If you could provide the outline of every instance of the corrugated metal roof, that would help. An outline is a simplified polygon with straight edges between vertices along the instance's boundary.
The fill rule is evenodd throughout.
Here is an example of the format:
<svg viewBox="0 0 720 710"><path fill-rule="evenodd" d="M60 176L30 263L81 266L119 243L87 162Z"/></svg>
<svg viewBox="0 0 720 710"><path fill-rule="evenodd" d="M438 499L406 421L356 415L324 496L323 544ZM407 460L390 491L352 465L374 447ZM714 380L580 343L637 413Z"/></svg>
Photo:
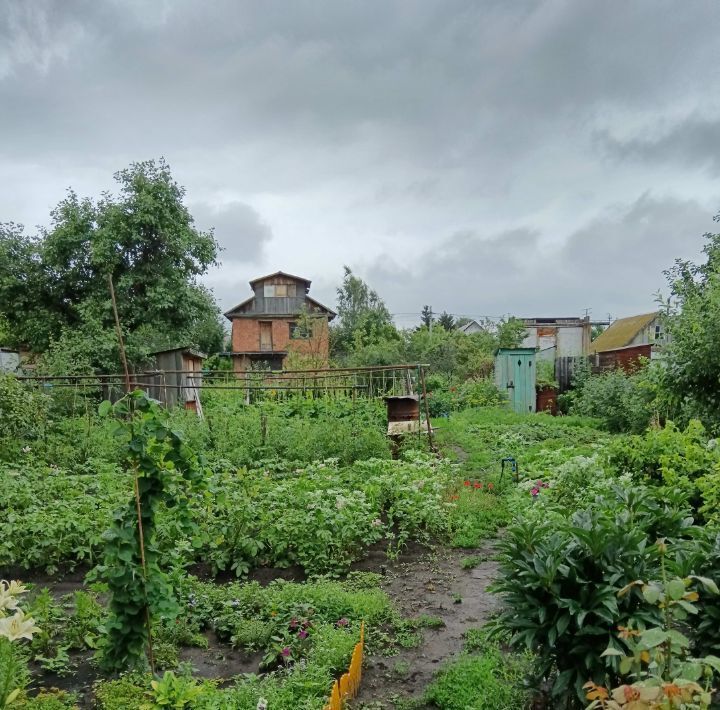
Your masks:
<svg viewBox="0 0 720 710"><path fill-rule="evenodd" d="M590 348L591 353L608 351L624 347L630 344L637 334L652 322L659 315L658 311L619 319L615 321L601 334L591 343Z"/></svg>

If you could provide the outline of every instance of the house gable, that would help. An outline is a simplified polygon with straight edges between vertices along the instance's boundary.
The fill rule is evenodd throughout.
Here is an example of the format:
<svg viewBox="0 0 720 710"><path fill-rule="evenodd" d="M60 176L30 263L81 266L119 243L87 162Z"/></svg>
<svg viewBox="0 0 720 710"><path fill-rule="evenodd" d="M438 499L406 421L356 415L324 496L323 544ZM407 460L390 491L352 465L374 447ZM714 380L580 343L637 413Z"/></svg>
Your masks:
<svg viewBox="0 0 720 710"><path fill-rule="evenodd" d="M236 318L285 317L296 315L305 307L311 313L327 316L328 320L332 320L337 313L307 295L311 281L279 271L273 274L255 279L250 282L254 295L242 302L225 313L226 317L231 320Z"/></svg>

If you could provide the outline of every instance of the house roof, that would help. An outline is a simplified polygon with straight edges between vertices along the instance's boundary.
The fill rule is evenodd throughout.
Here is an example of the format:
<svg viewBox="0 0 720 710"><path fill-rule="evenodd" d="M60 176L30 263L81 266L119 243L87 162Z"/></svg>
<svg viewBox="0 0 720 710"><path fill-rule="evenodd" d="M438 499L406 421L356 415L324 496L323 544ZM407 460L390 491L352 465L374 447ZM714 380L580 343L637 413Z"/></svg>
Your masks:
<svg viewBox="0 0 720 710"><path fill-rule="evenodd" d="M329 320L332 320L337 314L336 312L311 297L306 295L304 299L323 311L329 316ZM236 313L244 306L253 301L254 296L252 296L240 303L224 313L227 318L230 319L240 314ZM290 315L288 314L266 314L275 316ZM263 314L257 314L251 313L250 316L257 316Z"/></svg>
<svg viewBox="0 0 720 710"><path fill-rule="evenodd" d="M242 302L238 304L224 313L227 318L231 318L235 311L237 311L244 306L251 302L254 298L254 296L250 296L250 297L246 299Z"/></svg>
<svg viewBox="0 0 720 710"><path fill-rule="evenodd" d="M526 325L565 325L569 324L576 325L584 325L589 323L589 318L585 318L573 316L567 316L563 317L525 317L520 319Z"/></svg>
<svg viewBox="0 0 720 710"><path fill-rule="evenodd" d="M306 300L328 313L330 317L329 319L331 320L338 314L312 297L306 296Z"/></svg>
<svg viewBox="0 0 720 710"><path fill-rule="evenodd" d="M312 281L307 279L306 278L294 275L281 271L276 271L276 272L260 277L253 279L248 283L252 286L257 283L268 279L274 277L278 276L282 276L304 282L309 287Z"/></svg>
<svg viewBox="0 0 720 710"><path fill-rule="evenodd" d="M482 326L476 320L472 319L463 325L459 327L459 330L464 332L474 325L475 326L482 329Z"/></svg>
<svg viewBox="0 0 720 710"><path fill-rule="evenodd" d="M659 311L619 319L615 321L590 344L590 353L612 350L624 347L630 344L637 334L650 324L654 320L658 317Z"/></svg>

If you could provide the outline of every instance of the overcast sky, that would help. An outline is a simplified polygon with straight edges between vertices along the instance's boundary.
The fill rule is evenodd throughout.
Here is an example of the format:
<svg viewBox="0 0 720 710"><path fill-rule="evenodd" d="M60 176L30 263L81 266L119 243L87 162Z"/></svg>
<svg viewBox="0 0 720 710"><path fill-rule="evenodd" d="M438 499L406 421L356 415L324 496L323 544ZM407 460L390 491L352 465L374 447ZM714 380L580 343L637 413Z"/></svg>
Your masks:
<svg viewBox="0 0 720 710"><path fill-rule="evenodd" d="M662 272L676 257L697 258L720 205L720 7L718 0L407 0L214 1L0 0L0 220L47 225L49 212L69 187L92 197L113 186L112 173L133 161L165 156L176 179L187 188L187 202L201 228L213 226L224 249L221 266L206 278L224 308L249 296L248 279L280 269L313 279L312 295L331 306L346 263L383 296L400 325L408 325L424 305L462 315L579 315L588 307L597 319L653 310L653 294L665 284Z"/></svg>

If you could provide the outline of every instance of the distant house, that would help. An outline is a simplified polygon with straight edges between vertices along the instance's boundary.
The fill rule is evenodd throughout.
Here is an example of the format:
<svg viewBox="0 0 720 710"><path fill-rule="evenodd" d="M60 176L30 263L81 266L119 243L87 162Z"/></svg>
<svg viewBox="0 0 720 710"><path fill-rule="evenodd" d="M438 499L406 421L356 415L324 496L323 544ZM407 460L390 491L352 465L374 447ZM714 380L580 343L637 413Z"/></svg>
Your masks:
<svg viewBox="0 0 720 710"><path fill-rule="evenodd" d="M536 348L538 360L554 360L566 357L578 357L585 356L589 353L591 336L591 323L589 317L539 317L522 319L526 329L525 336L520 346L524 348Z"/></svg>
<svg viewBox="0 0 720 710"><path fill-rule="evenodd" d="M275 370L282 369L287 356L291 351L311 355L327 364L329 356L329 334L328 323L336 316L335 312L309 296L311 280L278 271L272 274L258 278L249 282L254 294L224 314L232 323L232 354L235 371L243 371L259 365ZM304 312L312 317L312 332L305 332L298 317Z"/></svg>
<svg viewBox="0 0 720 710"><path fill-rule="evenodd" d="M631 371L637 367L641 357L651 359L658 355L658 349L666 340L660 312L657 311L619 319L614 322L592 342L590 350L594 357L595 365L601 370L619 367L627 371Z"/></svg>
<svg viewBox="0 0 720 710"><path fill-rule="evenodd" d="M485 330L477 321L471 319L466 323L458 327L458 330L466 334L473 334L481 332Z"/></svg>

